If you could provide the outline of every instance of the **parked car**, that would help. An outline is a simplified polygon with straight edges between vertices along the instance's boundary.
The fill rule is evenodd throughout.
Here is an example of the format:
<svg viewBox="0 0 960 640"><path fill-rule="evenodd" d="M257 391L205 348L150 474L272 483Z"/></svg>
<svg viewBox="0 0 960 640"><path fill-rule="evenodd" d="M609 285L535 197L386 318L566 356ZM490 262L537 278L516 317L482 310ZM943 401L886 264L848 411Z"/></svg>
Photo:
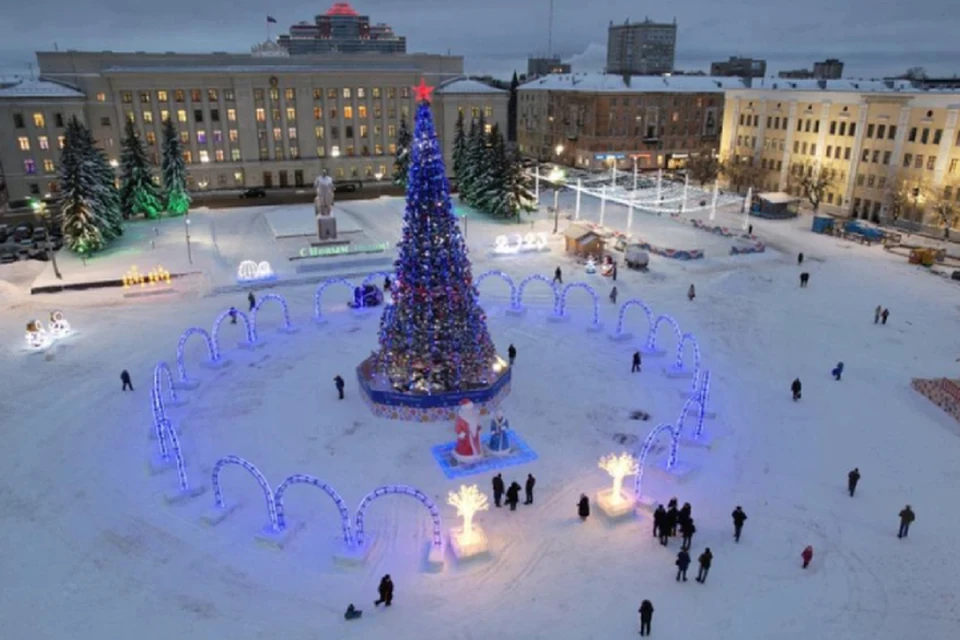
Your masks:
<svg viewBox="0 0 960 640"><path fill-rule="evenodd" d="M249 188L242 192L239 196L241 198L266 198L266 189L258 187L253 188Z"/></svg>
<svg viewBox="0 0 960 640"><path fill-rule="evenodd" d="M360 183L356 182L340 182L335 184L335 192L353 192L357 191L361 187Z"/></svg>
<svg viewBox="0 0 960 640"><path fill-rule="evenodd" d="M649 264L649 253L637 244L630 244L625 247L625 262L628 268L639 270L646 270Z"/></svg>

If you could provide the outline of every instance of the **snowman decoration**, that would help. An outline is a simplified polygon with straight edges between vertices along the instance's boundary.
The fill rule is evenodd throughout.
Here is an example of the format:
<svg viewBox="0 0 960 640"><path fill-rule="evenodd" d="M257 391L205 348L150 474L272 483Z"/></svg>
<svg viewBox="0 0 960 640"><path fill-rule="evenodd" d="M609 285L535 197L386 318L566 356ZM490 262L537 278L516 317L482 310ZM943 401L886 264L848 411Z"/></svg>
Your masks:
<svg viewBox="0 0 960 640"><path fill-rule="evenodd" d="M488 448L491 455L500 456L508 455L512 452L509 435L508 433L510 429L509 421L498 411L490 424L491 435Z"/></svg>
<svg viewBox="0 0 960 640"><path fill-rule="evenodd" d="M69 324L64 317L62 311L55 310L50 313L50 333L55 338L60 338L65 336L70 332L71 328Z"/></svg>
<svg viewBox="0 0 960 640"><path fill-rule="evenodd" d="M596 263L594 258L592 255L588 257L586 264L585 269L586 274L596 274L597 270Z"/></svg>
<svg viewBox="0 0 960 640"><path fill-rule="evenodd" d="M458 462L465 463L477 462L484 457L480 436L481 430L479 409L469 400L464 398L460 403L455 425L456 443L452 455Z"/></svg>
<svg viewBox="0 0 960 640"><path fill-rule="evenodd" d="M51 337L44 328L41 321L37 320L33 320L26 324L26 340L30 348L36 350L44 349L50 345L52 341Z"/></svg>

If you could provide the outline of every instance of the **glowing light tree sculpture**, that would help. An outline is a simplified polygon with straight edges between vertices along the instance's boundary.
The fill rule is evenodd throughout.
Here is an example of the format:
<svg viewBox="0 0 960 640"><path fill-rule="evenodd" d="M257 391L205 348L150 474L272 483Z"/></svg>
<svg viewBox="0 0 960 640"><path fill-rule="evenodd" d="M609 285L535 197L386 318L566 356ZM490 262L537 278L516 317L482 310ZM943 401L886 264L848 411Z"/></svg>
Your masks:
<svg viewBox="0 0 960 640"><path fill-rule="evenodd" d="M597 495L597 502L602 511L611 519L616 520L633 513L634 509L634 502L633 497L623 490L623 479L627 476L636 475L640 469L636 458L625 452L620 454L610 454L601 458L599 462L599 467L605 470L613 478L613 484L610 490L600 491Z"/></svg>
<svg viewBox="0 0 960 640"><path fill-rule="evenodd" d="M489 509L488 499L479 489L477 485L461 485L457 492L449 491L447 503L457 508L458 516L463 518L462 528L451 528L449 538L451 547L456 558L462 560L485 553L488 549L487 538L482 528L473 524L473 517L477 512Z"/></svg>

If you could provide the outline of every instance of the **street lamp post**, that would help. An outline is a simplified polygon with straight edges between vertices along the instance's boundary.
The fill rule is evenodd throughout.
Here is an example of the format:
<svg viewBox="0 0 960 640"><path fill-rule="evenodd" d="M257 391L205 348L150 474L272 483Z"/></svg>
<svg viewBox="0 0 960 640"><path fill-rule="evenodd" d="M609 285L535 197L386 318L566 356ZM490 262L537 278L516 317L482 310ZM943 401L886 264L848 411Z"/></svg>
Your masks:
<svg viewBox="0 0 960 640"><path fill-rule="evenodd" d="M556 168L549 174L549 179L554 188L554 227L553 232L555 235L558 231L559 217L559 192L563 185L565 176L564 172L558 168Z"/></svg>
<svg viewBox="0 0 960 640"><path fill-rule="evenodd" d="M189 212L185 217L185 236L188 256L188 260L191 265L193 264L192 259L192 254L190 238L190 223Z"/></svg>
<svg viewBox="0 0 960 640"><path fill-rule="evenodd" d="M377 186L378 200L382 195L382 178L384 177L384 173L378 172L373 175L377 181Z"/></svg>

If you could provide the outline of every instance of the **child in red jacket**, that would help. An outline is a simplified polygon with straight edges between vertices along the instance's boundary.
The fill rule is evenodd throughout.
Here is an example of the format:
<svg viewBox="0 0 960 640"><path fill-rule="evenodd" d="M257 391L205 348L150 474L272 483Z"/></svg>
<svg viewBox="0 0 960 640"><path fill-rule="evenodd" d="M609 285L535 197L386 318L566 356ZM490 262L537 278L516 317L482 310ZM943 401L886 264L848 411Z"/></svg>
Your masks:
<svg viewBox="0 0 960 640"><path fill-rule="evenodd" d="M803 551L801 555L803 562L802 568L806 569L810 563L812 559L813 555L813 547L808 545Z"/></svg>

